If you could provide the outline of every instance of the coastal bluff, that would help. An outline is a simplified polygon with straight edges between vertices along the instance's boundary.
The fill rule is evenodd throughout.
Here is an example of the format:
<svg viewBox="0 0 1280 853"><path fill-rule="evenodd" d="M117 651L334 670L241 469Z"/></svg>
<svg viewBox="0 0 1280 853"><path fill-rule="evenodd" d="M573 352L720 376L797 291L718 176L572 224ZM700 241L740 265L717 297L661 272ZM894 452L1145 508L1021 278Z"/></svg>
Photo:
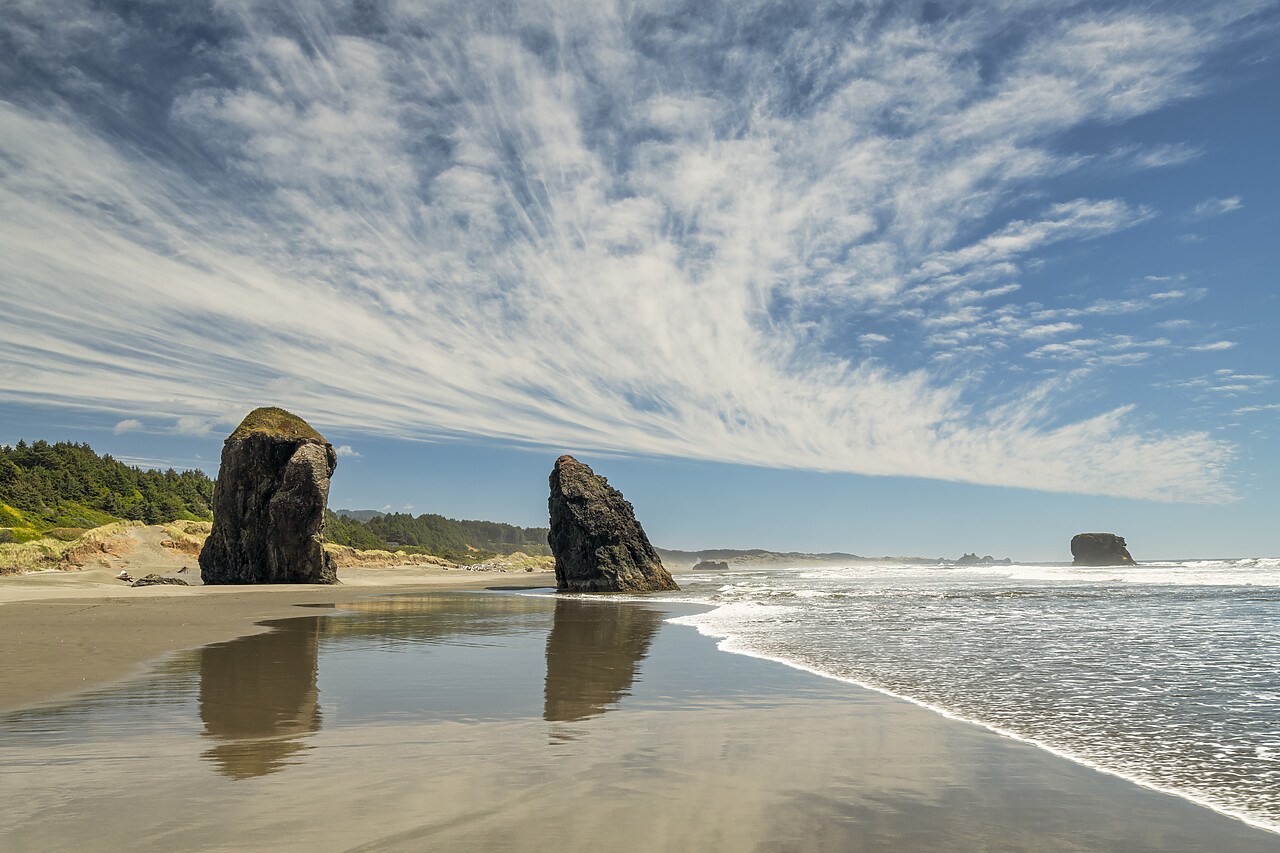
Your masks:
<svg viewBox="0 0 1280 853"><path fill-rule="evenodd" d="M1125 538L1109 533L1081 533L1072 538L1070 545L1074 566L1103 566L1136 565L1134 560L1127 549Z"/></svg>
<svg viewBox="0 0 1280 853"><path fill-rule="evenodd" d="M250 413L224 442L219 473L214 487L212 530L198 558L204 584L338 583L334 559L321 547L330 478L338 462L334 448L320 434L299 417L280 408L259 408Z"/></svg>
<svg viewBox="0 0 1280 853"><path fill-rule="evenodd" d="M636 519L632 505L601 476L595 474L590 467L565 454L557 459L550 477L549 513L550 523L548 542L554 556L558 591L570 592L641 592L679 589Z"/></svg>

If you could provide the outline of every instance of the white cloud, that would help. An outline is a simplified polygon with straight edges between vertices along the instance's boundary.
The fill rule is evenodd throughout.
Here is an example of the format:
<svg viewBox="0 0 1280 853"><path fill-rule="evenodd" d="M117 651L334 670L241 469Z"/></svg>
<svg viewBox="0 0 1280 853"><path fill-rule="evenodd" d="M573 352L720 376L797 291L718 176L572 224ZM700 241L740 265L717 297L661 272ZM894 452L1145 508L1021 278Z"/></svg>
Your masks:
<svg viewBox="0 0 1280 853"><path fill-rule="evenodd" d="M1183 143L1172 143L1152 146L1128 146L1111 154L1107 159L1114 164L1127 169L1140 169L1163 168L1183 165L1201 157L1204 153L1203 149Z"/></svg>
<svg viewBox="0 0 1280 853"><path fill-rule="evenodd" d="M1224 198L1210 198L1196 205L1193 211L1193 216L1197 218L1207 218L1221 215L1230 212L1241 209L1244 204L1239 196Z"/></svg>
<svg viewBox="0 0 1280 853"><path fill-rule="evenodd" d="M38 35L23 59L77 84L0 103L0 275L0 361L40 367L1 373L0 398L173 416L176 430L200 435L262 403L278 403L348 434L383 432L425 438L472 433L536 444L1146 497L1224 498L1229 448L1201 433L1147 432L1125 407L1079 421L1064 416L1047 390L1074 381L1071 373L1041 383L1011 372L998 397L928 347L950 347L954 363L977 364L1013 341L1080 333L1076 341L1039 347L1037 358L1077 356L1098 365L1142 358L1159 343L1104 343L1082 318L1142 311L1174 301L1174 291L1038 313L1010 301L1049 249L1110 236L1153 219L1156 211L1121 198L1043 197L1047 180L1077 170L1089 157L1062 149L1072 132L1163 108L1198 91L1197 69L1226 39L1230 22L1138 6L1103 13L1052 6L962 11L927 28L906 13L843 17L840 28L758 20L751 4L726 4L711 13L638 28L609 5L563 1L482 10L458 3L389 5L368 33L321 5L215 7L198 64L143 75L144 98L97 69L144 68L155 35L73 2L33 24L42 7L24 8L22 26ZM865 347L888 341L922 341L914 360L883 364ZM1143 150L1153 166L1193 156L1177 145Z"/></svg>
<svg viewBox="0 0 1280 853"><path fill-rule="evenodd" d="M1235 342L1222 340L1202 345L1193 346L1189 349L1200 351L1221 351L1233 348L1238 344Z"/></svg>
<svg viewBox="0 0 1280 853"><path fill-rule="evenodd" d="M336 455L340 457L354 457L358 458L362 456L362 454L356 451L349 445L339 445L335 450Z"/></svg>
<svg viewBox="0 0 1280 853"><path fill-rule="evenodd" d="M1021 336L1025 338L1043 338L1080 330L1083 327L1078 324L1067 322L1061 322L1059 323L1038 325L1027 328L1021 332Z"/></svg>
<svg viewBox="0 0 1280 853"><path fill-rule="evenodd" d="M143 430L143 423L139 420L135 418L128 418L118 422L113 429L113 432L118 435L127 432Z"/></svg>
<svg viewBox="0 0 1280 853"><path fill-rule="evenodd" d="M210 434L213 424L211 419L198 416L182 416L177 418L173 426L173 431L183 435L196 436L202 436Z"/></svg>

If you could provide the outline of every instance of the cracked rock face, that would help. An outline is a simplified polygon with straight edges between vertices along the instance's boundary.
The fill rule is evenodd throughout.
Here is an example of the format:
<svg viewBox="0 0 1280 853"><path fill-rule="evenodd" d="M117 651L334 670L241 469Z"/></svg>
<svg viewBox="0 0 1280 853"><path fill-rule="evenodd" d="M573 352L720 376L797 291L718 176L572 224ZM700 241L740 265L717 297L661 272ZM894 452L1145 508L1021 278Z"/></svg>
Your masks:
<svg viewBox="0 0 1280 853"><path fill-rule="evenodd" d="M279 409L257 409L225 440L213 502L214 521L211 533L200 554L201 577L205 584L338 583L333 558L322 550L322 535L330 481L337 459L335 449L301 419Z"/></svg>
<svg viewBox="0 0 1280 853"><path fill-rule="evenodd" d="M1073 566L1104 566L1135 565L1135 561L1128 552L1124 538L1111 533L1082 533L1073 537L1070 547L1073 557Z"/></svg>
<svg viewBox="0 0 1280 853"><path fill-rule="evenodd" d="M601 476L595 475L588 466L567 455L558 459L550 476L550 531L548 540L556 561L557 588L570 592L637 592L679 589L661 561L635 517L631 504Z"/></svg>

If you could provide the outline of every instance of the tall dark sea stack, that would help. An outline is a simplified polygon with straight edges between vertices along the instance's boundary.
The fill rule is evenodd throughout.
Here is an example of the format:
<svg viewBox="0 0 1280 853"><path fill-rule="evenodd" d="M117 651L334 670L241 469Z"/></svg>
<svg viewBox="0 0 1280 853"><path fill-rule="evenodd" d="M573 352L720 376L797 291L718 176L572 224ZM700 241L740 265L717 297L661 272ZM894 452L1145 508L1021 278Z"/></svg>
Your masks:
<svg viewBox="0 0 1280 853"><path fill-rule="evenodd" d="M635 592L679 589L661 561L635 517L632 505L601 476L595 475L589 467L566 454L558 459L550 476L550 529L548 540L556 561L557 586L560 591L579 592Z"/></svg>
<svg viewBox="0 0 1280 853"><path fill-rule="evenodd" d="M225 441L214 491L212 531L199 556L202 580L207 584L338 583L334 561L322 548L322 534L330 480L337 461L335 450L322 436L300 418L279 408L259 408L250 413Z"/></svg>
<svg viewBox="0 0 1280 853"><path fill-rule="evenodd" d="M1070 546L1073 557L1073 566L1104 566L1135 565L1135 561L1128 552L1124 538L1110 533L1082 533L1073 537Z"/></svg>

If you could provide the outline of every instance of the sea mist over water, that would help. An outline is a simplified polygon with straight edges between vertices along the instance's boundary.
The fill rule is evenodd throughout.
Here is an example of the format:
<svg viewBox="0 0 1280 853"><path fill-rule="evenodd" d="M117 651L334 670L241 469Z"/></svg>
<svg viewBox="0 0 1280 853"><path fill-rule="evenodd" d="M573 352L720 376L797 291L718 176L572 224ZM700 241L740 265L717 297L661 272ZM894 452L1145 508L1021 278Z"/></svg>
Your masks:
<svg viewBox="0 0 1280 853"><path fill-rule="evenodd" d="M675 619L721 639L725 650L782 661L793 666L887 691L1034 743L1081 762L1193 800L1271 830L1280 828L1280 559L1170 562L1115 568L1032 566L930 567L883 565L698 574L680 579L689 597L713 605L711 612Z"/></svg>

